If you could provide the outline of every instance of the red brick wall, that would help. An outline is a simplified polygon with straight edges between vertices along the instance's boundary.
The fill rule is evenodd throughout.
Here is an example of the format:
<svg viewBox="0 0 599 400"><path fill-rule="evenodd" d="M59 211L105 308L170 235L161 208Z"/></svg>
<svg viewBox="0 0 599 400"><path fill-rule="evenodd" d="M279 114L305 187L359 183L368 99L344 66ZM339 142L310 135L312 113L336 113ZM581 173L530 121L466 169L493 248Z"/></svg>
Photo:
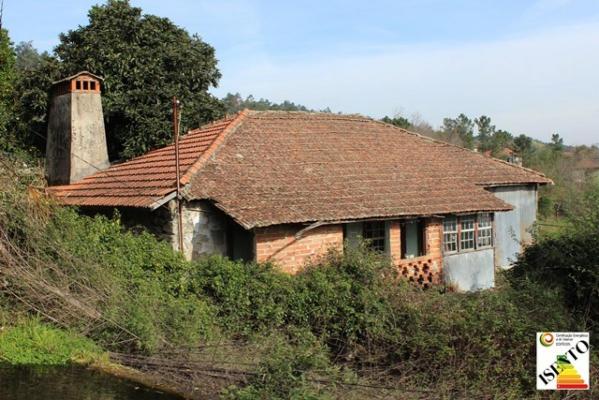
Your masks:
<svg viewBox="0 0 599 400"><path fill-rule="evenodd" d="M394 221L390 223L389 241L390 243L390 254L401 275L410 281L418 284L424 287L428 287L433 284L438 284L442 282L442 223L440 219L427 219L426 224L425 233L426 255L410 259L401 259L401 229L399 221Z"/></svg>
<svg viewBox="0 0 599 400"><path fill-rule="evenodd" d="M298 240L294 235L305 227L301 225L279 225L255 229L256 255L256 261L261 262L271 261L277 264L284 271L293 274L299 271L307 262L324 254L331 248L342 250L343 246L343 228L341 224L322 226L305 232Z"/></svg>
<svg viewBox="0 0 599 400"><path fill-rule="evenodd" d="M324 254L331 248L342 250L343 246L343 224L322 226L306 232L297 240L294 235L305 226L299 225L280 225L255 229L256 253L256 261L261 262L270 261L276 263L283 271L293 274L297 272L308 262L315 259ZM407 260L401 259L401 229L399 221L390 221L389 226L389 237L390 255L394 263L403 277L421 286L426 287L442 282L442 222L438 219L427 219L425 230L427 255Z"/></svg>

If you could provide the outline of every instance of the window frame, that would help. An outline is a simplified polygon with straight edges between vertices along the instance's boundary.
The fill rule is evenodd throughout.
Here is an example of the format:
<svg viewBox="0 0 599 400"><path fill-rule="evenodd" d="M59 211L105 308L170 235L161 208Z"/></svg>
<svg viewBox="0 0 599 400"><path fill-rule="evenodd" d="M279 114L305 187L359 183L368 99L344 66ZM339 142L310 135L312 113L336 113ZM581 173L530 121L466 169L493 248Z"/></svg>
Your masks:
<svg viewBox="0 0 599 400"><path fill-rule="evenodd" d="M426 256L428 254L427 247L426 228L427 230L427 220L423 218L414 219L400 222L400 259L405 260L409 260L417 258ZM418 225L417 226L418 249L417 254L411 258L406 258L407 248L407 230L406 225L410 223Z"/></svg>
<svg viewBox="0 0 599 400"><path fill-rule="evenodd" d="M443 222L443 232L442 237L443 241L442 245L443 253L447 254L451 254L459 252L459 218L456 216L452 216L447 218ZM446 235L455 235L454 240L450 243L455 244L455 250L446 250L446 243L448 243L446 240ZM454 230L447 231L445 228L446 227L446 223L449 219L453 220Z"/></svg>
<svg viewBox="0 0 599 400"><path fill-rule="evenodd" d="M478 249L492 248L494 245L494 221L492 213L479 213L477 216L477 234L476 245ZM481 220L487 216L487 220L483 222L488 223L488 225L481 226ZM481 238L488 239L488 244L481 244ZM481 235L481 231L488 231L490 235Z"/></svg>
<svg viewBox="0 0 599 400"><path fill-rule="evenodd" d="M487 213L482 213L458 215L452 215L445 218L442 225L443 230L442 235L442 250L443 254L454 254L468 252L493 248L495 242L494 238L495 228L494 213L486 212ZM469 232L473 232L474 247L463 248L462 241L462 219L473 219L473 228L466 231ZM456 234L456 250L446 250L446 238L448 234ZM456 231L445 231L446 223L447 219L454 219L456 226ZM484 216L488 216L487 225L486 225L479 229L479 224ZM488 238L490 243L481 245L479 239L481 237ZM480 236L480 230L489 231L491 235Z"/></svg>
<svg viewBox="0 0 599 400"><path fill-rule="evenodd" d="M362 239L368 242L369 248L373 251L379 252L383 254L387 252L388 246L387 242L388 234L388 226L386 221L375 220L373 221L364 221L362 224ZM372 225L380 225L380 232L382 232L382 236L367 237L367 231L373 232L379 229L372 229L366 228ZM382 250L378 245L374 245L375 242L378 243L382 240Z"/></svg>
<svg viewBox="0 0 599 400"><path fill-rule="evenodd" d="M463 251L476 250L477 238L477 220L476 215L464 215L459 218L459 251ZM468 242L472 242L472 247L465 247L464 244ZM465 228L464 225L466 223L471 224L471 228ZM469 235L465 238L465 235Z"/></svg>

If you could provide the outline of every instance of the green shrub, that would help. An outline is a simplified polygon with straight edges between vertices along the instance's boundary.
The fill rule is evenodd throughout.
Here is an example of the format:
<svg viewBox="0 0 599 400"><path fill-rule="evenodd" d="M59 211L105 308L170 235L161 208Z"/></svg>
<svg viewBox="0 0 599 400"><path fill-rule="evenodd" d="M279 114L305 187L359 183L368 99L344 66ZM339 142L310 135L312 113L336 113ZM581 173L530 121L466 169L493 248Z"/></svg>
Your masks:
<svg viewBox="0 0 599 400"><path fill-rule="evenodd" d="M197 343L200 338L208 338L214 329L214 311L208 302L189 292L191 264L169 246L147 233L134 234L123 229L117 215L111 219L100 215L91 217L78 214L74 209L55 205L30 187L37 183L36 175L24 174L13 187L4 186L0 193L0 225L12 244L22 251L19 263L27 272L28 279L43 283L50 291L44 294L18 278L14 278L12 285L29 304L47 303L47 295L62 292L75 301L85 305L86 309L102 315L103 321L90 321L88 316L69 305L55 300L41 307L74 329L84 331L101 344L114 349L153 351L166 344Z"/></svg>
<svg viewBox="0 0 599 400"><path fill-rule="evenodd" d="M400 290L404 283L397 280L388 260L380 255L365 251L348 249L344 254L332 252L318 263L308 267L294 279L294 296L288 300L289 323L302 327L307 327L318 337L322 338L336 356L353 357L362 349L376 348L377 344L387 336L392 311L389 296L392 290Z"/></svg>
<svg viewBox="0 0 599 400"><path fill-rule="evenodd" d="M290 300L289 322L309 329L327 346L334 360L352 365L367 376L369 370L386 370L388 374L399 375L406 385L414 387L432 387L448 396L492 395L497 397L517 398L534 391L534 334L540 330L573 330L578 326L569 318L559 291L532 284L515 289L508 287L476 293L442 293L438 290L423 291L397 280L385 259L373 254L349 251L344 255L332 254L320 264L309 268L295 279L295 296Z"/></svg>
<svg viewBox="0 0 599 400"><path fill-rule="evenodd" d="M288 275L277 271L269 264L244 263L239 261L232 261L226 258L215 256L198 261L193 264L194 270L191 282L191 291L201 297L205 296L211 299L217 310L219 323L229 332L235 335L266 331L284 325L289 300L293 298L292 277Z"/></svg>
<svg viewBox="0 0 599 400"><path fill-rule="evenodd" d="M510 272L510 278L513 284L517 286L529 281L536 282L550 288L559 289L568 305L578 319L583 320L591 330L599 326L599 233L586 235L565 235L555 238L546 239L527 248L517 261L515 266Z"/></svg>
<svg viewBox="0 0 599 400"><path fill-rule="evenodd" d="M96 276L94 280L98 287L109 286L109 296L102 312L114 324L97 333L103 344L111 345L121 329L125 329L136 337L135 341L123 342L128 348L153 351L166 344L197 343L202 338L208 338L214 329L214 311L206 301L189 293L190 265L166 243L159 242L151 235L145 232L139 234L123 231L118 218L109 219L103 216L88 217L79 215L72 209L61 209L56 211L53 218L47 228L46 235L63 250L78 260L83 260L90 266L96 266L87 275Z"/></svg>

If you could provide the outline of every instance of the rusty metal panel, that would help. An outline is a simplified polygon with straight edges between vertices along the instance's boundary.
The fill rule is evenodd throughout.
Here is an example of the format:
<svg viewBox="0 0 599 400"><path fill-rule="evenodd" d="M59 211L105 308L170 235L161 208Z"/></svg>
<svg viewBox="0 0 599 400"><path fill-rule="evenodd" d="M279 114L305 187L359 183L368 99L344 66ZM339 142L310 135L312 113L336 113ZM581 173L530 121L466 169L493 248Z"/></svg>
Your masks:
<svg viewBox="0 0 599 400"><path fill-rule="evenodd" d="M522 249L522 246L532 242L532 237L531 233L533 225L536 220L537 206L537 190L535 185L527 185L525 186L516 186L496 187L492 189L493 193L502 200L513 206L514 210L506 212L500 212L495 214L495 265L505 268L509 268L513 263Z"/></svg>

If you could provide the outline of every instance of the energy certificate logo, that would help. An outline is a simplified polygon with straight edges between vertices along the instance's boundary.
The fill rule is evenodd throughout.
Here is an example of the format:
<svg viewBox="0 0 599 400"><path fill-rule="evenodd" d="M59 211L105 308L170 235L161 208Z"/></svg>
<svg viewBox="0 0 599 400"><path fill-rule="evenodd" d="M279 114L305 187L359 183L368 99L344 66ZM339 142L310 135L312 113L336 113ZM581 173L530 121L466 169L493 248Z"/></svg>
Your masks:
<svg viewBox="0 0 599 400"><path fill-rule="evenodd" d="M537 362L537 390L585 390L590 388L589 375L590 341L589 332L538 332L536 336Z"/></svg>
<svg viewBox="0 0 599 400"><path fill-rule="evenodd" d="M548 332L545 332L541 333L539 340L542 345L546 347L547 347L551 346L554 342L555 341L555 337L552 333Z"/></svg>

